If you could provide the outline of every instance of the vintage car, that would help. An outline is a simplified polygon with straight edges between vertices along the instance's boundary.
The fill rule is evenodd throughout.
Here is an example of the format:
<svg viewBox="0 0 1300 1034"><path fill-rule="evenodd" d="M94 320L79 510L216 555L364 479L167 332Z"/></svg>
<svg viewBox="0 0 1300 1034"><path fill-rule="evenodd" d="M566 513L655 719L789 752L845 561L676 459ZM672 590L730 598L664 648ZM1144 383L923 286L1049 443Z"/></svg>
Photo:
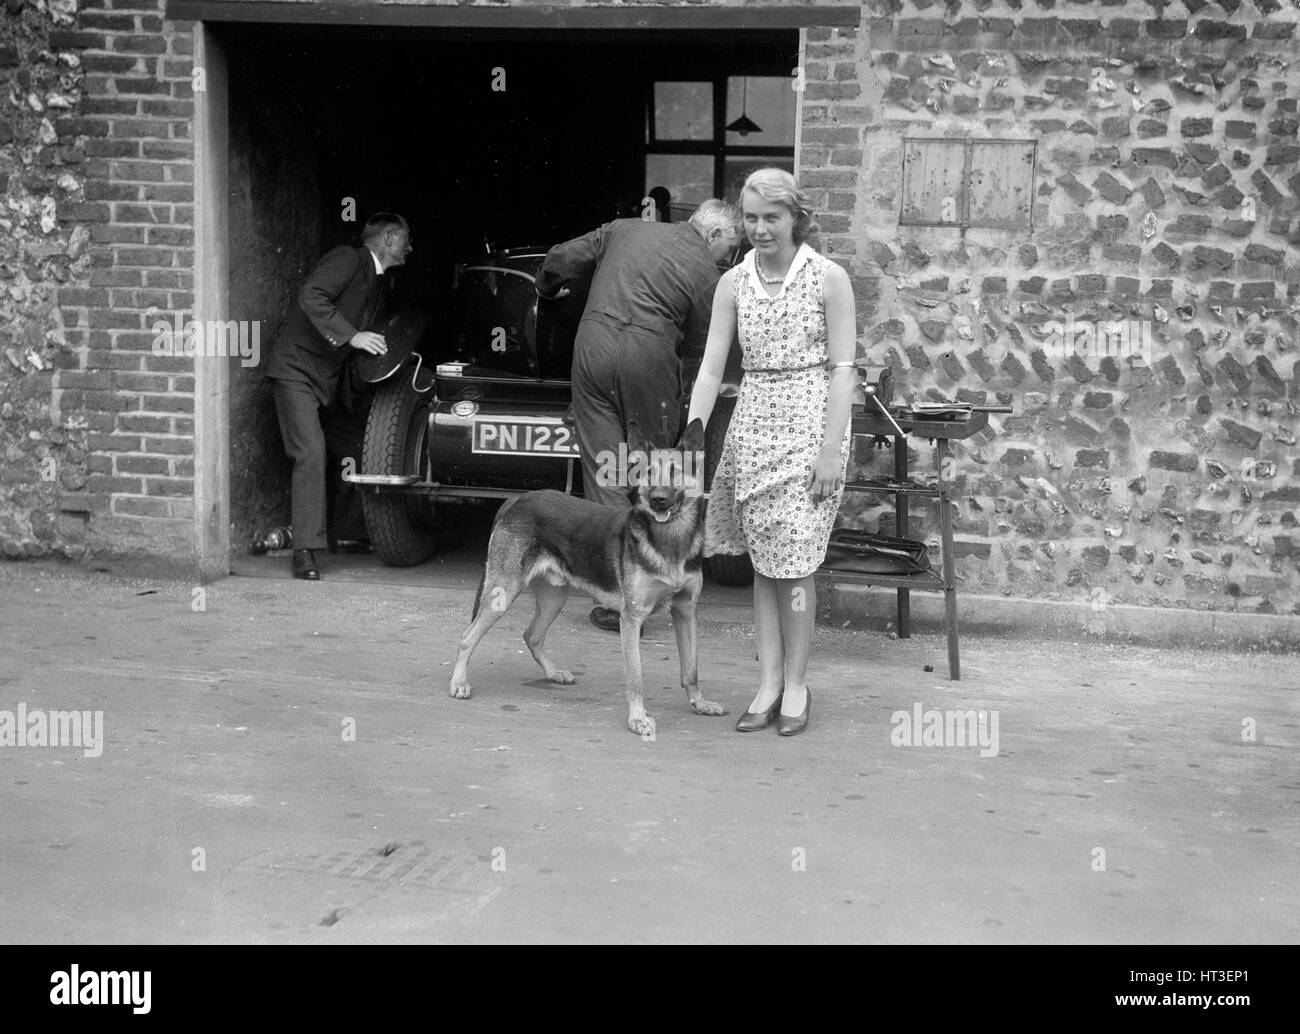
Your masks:
<svg viewBox="0 0 1300 1034"><path fill-rule="evenodd" d="M581 496L582 478L572 418L569 374L573 341L586 296L577 293L558 301L538 301L534 281L547 251L541 247L491 251L482 259L457 266L454 303L445 323L413 309L397 313L385 328L388 356L357 356L358 376L374 385L359 471L348 478L361 489L366 524L376 553L389 566L412 566L426 561L438 547L434 514L439 505L459 500L507 498L528 490L551 488ZM741 370L735 353L706 434L706 486L710 483L736 398ZM747 555L707 557L705 572L720 584L749 584L753 573Z"/></svg>

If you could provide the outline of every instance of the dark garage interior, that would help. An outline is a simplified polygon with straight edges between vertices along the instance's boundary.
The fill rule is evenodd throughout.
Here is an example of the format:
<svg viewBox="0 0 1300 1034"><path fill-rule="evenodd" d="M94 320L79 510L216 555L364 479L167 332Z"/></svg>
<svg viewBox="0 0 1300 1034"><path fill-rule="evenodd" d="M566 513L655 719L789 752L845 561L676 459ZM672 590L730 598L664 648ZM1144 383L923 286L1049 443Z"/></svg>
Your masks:
<svg viewBox="0 0 1300 1034"><path fill-rule="evenodd" d="M694 187L676 187L672 218L685 218L696 201L719 190L734 197L746 170L760 164L793 165L795 96L789 81L799 55L795 31L628 33L350 28L227 24L218 28L229 66L229 253L231 320L260 320L263 358L304 279L324 251L339 244L359 244L360 227L372 211L397 210L411 222L414 250L406 265L392 272L394 306L421 306L444 326L456 262L483 258L487 247L550 246L617 217L635 215L647 190L679 167ZM231 363L231 545L242 550L256 529L288 520L288 472L267 382L258 368ZM765 129L742 136L724 128L743 111Z"/></svg>

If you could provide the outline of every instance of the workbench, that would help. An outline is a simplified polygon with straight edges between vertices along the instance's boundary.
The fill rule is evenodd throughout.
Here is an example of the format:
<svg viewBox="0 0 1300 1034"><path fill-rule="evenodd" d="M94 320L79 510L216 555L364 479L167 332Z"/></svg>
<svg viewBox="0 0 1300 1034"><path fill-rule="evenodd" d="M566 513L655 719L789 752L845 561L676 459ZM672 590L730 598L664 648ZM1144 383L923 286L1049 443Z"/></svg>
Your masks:
<svg viewBox="0 0 1300 1034"><path fill-rule="evenodd" d="M974 411L967 420L927 420L916 417L905 409L890 409L902 436L882 415L871 408L855 404L852 417L852 434L892 438L894 455L894 478L863 478L845 483L845 490L894 495L896 536L908 536L909 502L911 497L938 498L941 548L941 575L931 570L909 575L865 573L838 569L824 564L816 574L832 583L863 584L897 589L897 631L899 638L910 638L910 593L915 590L941 591L944 595L945 628L950 680L961 680L952 520L952 490L955 468L950 458L949 441L967 439L988 426L988 412ZM932 484L914 481L909 475L908 438L931 439L935 446L936 481Z"/></svg>

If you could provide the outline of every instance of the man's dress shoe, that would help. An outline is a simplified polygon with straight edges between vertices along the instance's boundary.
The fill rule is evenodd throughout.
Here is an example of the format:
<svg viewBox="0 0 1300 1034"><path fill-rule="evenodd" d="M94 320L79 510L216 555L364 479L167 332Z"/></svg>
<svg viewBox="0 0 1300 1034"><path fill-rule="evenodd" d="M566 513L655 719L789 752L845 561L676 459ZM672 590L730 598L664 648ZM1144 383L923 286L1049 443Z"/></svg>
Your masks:
<svg viewBox="0 0 1300 1034"><path fill-rule="evenodd" d="M298 549L293 551L292 560L292 569L293 577L308 580L319 580L320 576L314 555L314 551L310 549Z"/></svg>
<svg viewBox="0 0 1300 1034"><path fill-rule="evenodd" d="M597 607L590 612L590 621L595 627L608 631L621 632L621 624L620 611L612 608L605 608ZM645 630L643 626L640 633L642 638L645 634Z"/></svg>

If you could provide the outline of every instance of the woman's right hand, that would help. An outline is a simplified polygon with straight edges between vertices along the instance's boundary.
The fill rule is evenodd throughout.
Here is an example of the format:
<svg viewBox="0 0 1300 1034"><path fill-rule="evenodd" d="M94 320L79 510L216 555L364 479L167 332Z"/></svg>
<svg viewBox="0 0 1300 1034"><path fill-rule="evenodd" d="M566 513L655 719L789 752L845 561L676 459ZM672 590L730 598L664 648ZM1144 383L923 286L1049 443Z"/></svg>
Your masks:
<svg viewBox="0 0 1300 1034"><path fill-rule="evenodd" d="M839 491L843 483L842 478L843 470L840 454L828 455L819 454L813 465L807 487L815 504L819 504L832 497Z"/></svg>

